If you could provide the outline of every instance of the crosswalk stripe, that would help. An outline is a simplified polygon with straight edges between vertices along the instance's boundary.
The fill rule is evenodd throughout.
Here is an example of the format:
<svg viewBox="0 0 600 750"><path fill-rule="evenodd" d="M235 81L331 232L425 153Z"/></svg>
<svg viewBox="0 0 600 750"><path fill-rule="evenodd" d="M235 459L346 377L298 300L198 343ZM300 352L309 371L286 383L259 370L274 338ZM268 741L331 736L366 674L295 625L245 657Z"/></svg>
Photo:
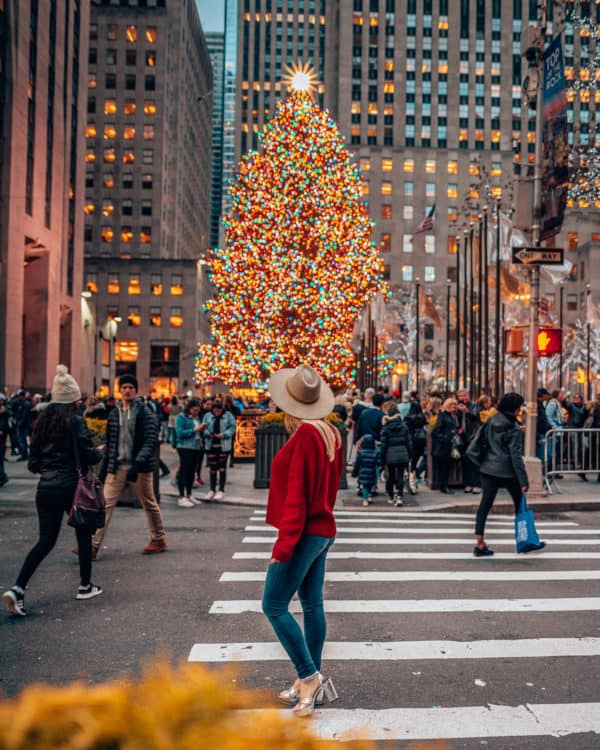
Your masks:
<svg viewBox="0 0 600 750"><path fill-rule="evenodd" d="M351 524L367 524L371 521L374 523L385 523L386 527L395 526L403 526L420 525L426 520L439 526L457 527L470 525L466 521L471 520L471 526L474 521L474 515L467 519L454 520L450 519L421 519L399 517L381 518L337 518L337 524L338 528L352 528ZM553 528L560 529L564 528L566 534L568 529L579 526L578 524L570 522L540 522L536 521L536 528ZM486 521L486 528L514 527L514 517L512 520L500 521ZM261 529L271 529L265 523L264 518L251 518L249 522L262 524ZM600 533L599 528L596 533Z"/></svg>
<svg viewBox="0 0 600 750"><path fill-rule="evenodd" d="M359 544L366 545L395 545L399 546L408 545L457 545L468 546L473 544L473 539L433 538L414 538L406 539L377 537L373 538L366 537L346 538L337 536L335 545ZM551 544L578 546L583 545L596 546L600 545L600 539L553 539ZM255 536L249 536L242 539L243 544L274 544L277 537ZM514 539L497 539L493 537L491 541L492 546L503 545L515 545Z"/></svg>
<svg viewBox="0 0 600 750"><path fill-rule="evenodd" d="M397 528L386 526L380 527L366 526L357 528L340 526L338 525L337 530L338 536L345 534L397 534L401 535L436 534L447 534L468 533L473 531L473 526L453 527L449 528L441 527L401 527ZM543 534L547 535L596 536L600 543L600 530L578 529L546 529ZM272 530L264 525L247 525L244 530L248 532L266 532ZM514 535L514 528L494 528L494 534ZM491 535L491 530L487 530Z"/></svg>
<svg viewBox="0 0 600 750"><path fill-rule="evenodd" d="M323 658L328 661L341 661L368 660L377 661L473 659L516 658L542 658L600 656L600 638L585 637L581 638L541 638L506 640L456 641L435 640L431 641L337 642L325 642ZM280 661L289 658L279 642L252 642L248 643L198 643L193 645L187 661L206 663L231 662Z"/></svg>
<svg viewBox="0 0 600 750"><path fill-rule="evenodd" d="M472 552L383 552L375 550L370 552L358 551L350 551L346 552L330 551L327 557L328 561L333 560L346 560L350 559L371 560L474 560ZM600 559L600 552L552 552L544 550L540 556L536 556L536 561L549 560L581 560ZM271 558L271 551L255 551L251 552L236 552L232 555L232 559L241 560L267 560ZM516 553L498 553L494 554L494 560L524 560L523 556ZM485 558L480 561L484 563Z"/></svg>
<svg viewBox="0 0 600 750"><path fill-rule="evenodd" d="M448 525L459 525L464 524L465 520L474 521L475 513L467 514L457 514L417 513L401 511L375 512L366 511L353 513L336 511L335 514L338 524L353 523L365 523L370 521L381 522L396 524L419 524L425 521ZM486 526L495 525L514 525L514 516L490 516L487 521ZM542 526L551 527L578 527L578 523L571 521L536 521L536 527ZM266 514L258 512L249 518L251 522L264 522Z"/></svg>
<svg viewBox="0 0 600 750"><path fill-rule="evenodd" d="M561 737L578 733L600 733L600 703L529 704L514 706L487 704L483 706L415 708L387 708L378 710L358 709L321 709L316 711L311 722L311 729L320 739L333 741L367 739L373 741L499 738L506 737L552 736ZM247 711L249 721L265 721L270 713L287 716L290 710L270 709L255 709Z"/></svg>
<svg viewBox="0 0 600 750"><path fill-rule="evenodd" d="M325 611L329 613L415 613L419 614L430 613L491 612L571 612L600 610L600 597L576 597L560 598L497 599L447 599L385 600L325 600L324 605ZM223 614L262 613L261 600L222 600L213 602L208 614ZM293 600L290 604L290 612L301 612L300 602Z"/></svg>
<svg viewBox="0 0 600 750"><path fill-rule="evenodd" d="M358 583L373 582L446 581L483 581L494 582L592 580L600 580L600 570L524 571L508 570L510 571L344 571L338 572L330 571L326 572L326 581L331 582L354 582ZM224 572L220 578L220 582L261 582L265 580L265 571L241 571L239 572Z"/></svg>

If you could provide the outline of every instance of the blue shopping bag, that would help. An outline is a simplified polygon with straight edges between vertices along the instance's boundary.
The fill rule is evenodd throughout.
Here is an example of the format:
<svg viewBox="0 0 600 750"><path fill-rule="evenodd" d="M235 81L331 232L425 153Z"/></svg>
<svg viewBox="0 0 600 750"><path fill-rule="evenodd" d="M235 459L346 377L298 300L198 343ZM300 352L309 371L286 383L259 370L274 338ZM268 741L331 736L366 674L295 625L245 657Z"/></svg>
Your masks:
<svg viewBox="0 0 600 750"><path fill-rule="evenodd" d="M534 514L528 507L525 493L523 493L519 512L515 519L515 531L516 547L517 553L523 553L540 548L540 540L535 527Z"/></svg>

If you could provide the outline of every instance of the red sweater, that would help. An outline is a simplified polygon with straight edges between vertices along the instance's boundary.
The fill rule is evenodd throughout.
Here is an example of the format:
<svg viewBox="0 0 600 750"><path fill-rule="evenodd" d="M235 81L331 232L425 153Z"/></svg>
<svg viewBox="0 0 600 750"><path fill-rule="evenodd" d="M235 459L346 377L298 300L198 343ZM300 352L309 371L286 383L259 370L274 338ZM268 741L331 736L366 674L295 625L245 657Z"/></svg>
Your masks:
<svg viewBox="0 0 600 750"><path fill-rule="evenodd" d="M304 422L276 455L272 463L270 485L266 516L266 522L278 529L278 537L273 549L272 557L282 562L288 561L291 557L295 547L303 534L312 534L331 538L335 536L336 528L333 512L344 462L342 447L337 448L333 462L329 461L324 441L316 428Z"/></svg>

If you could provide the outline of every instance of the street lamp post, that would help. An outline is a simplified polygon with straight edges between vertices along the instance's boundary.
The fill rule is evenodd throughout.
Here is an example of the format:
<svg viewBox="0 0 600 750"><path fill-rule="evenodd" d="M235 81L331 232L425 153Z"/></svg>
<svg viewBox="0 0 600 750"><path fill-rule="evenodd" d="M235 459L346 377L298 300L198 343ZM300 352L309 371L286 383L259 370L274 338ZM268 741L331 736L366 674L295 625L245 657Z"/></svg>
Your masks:
<svg viewBox="0 0 600 750"><path fill-rule="evenodd" d="M463 371L463 387L469 388L467 377L468 373L467 345L469 328L471 318L468 311L468 231L466 228L463 233L463 248L464 254L463 261L463 314L464 334L462 350L463 362L462 373Z"/></svg>
<svg viewBox="0 0 600 750"><path fill-rule="evenodd" d="M500 399L500 378L501 366L500 362L501 350L501 328L500 324L501 320L501 284L500 275L501 271L500 258L501 229L500 220L500 200L496 201L496 218L497 222L496 229L496 254L495 277L495 369L494 373L495 377L494 389L496 398Z"/></svg>
<svg viewBox="0 0 600 750"><path fill-rule="evenodd" d="M484 339L483 344L483 387L488 394L489 392L489 378L490 374L489 361L489 295L488 272L488 239L487 235L488 229L488 206L483 206L483 248L482 253L484 265L483 306L483 335Z"/></svg>
<svg viewBox="0 0 600 750"><path fill-rule="evenodd" d="M420 347L420 281L418 276L416 279L416 334L415 349L415 390L419 393L419 369Z"/></svg>
<svg viewBox="0 0 600 750"><path fill-rule="evenodd" d="M563 330L564 302L564 280L561 279L559 289L559 327L564 340ZM560 389L563 384L563 349L561 344L559 356L559 375L557 387Z"/></svg>
<svg viewBox="0 0 600 750"><path fill-rule="evenodd" d="M461 339L460 331L461 327L461 310L460 287L460 237L456 236L456 252L457 256L456 269L456 305L455 328L455 357L456 365L455 370L456 374L455 381L456 388L460 387L461 380L460 377L461 351L460 347Z"/></svg>
<svg viewBox="0 0 600 750"><path fill-rule="evenodd" d="M586 286L586 311L587 316L586 331L586 399L591 401L591 382L592 378L591 357L591 325L589 321L589 315L587 312L590 308L591 285L588 283Z"/></svg>
<svg viewBox="0 0 600 750"><path fill-rule="evenodd" d="M447 396L449 392L449 369L450 347L450 307L451 285L450 278L447 282L446 317L446 341L445 364L445 389Z"/></svg>

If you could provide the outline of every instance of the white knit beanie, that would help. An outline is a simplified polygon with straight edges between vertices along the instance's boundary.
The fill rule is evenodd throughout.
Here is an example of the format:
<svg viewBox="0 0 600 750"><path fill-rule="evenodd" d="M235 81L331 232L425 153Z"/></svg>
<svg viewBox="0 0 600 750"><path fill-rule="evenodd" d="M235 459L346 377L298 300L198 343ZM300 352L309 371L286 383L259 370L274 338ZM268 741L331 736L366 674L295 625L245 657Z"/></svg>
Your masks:
<svg viewBox="0 0 600 750"><path fill-rule="evenodd" d="M65 365L61 364L57 366L57 374L54 379L51 392L52 396L51 401L54 403L69 404L81 399L81 392L79 386L73 376L69 374L68 369Z"/></svg>

